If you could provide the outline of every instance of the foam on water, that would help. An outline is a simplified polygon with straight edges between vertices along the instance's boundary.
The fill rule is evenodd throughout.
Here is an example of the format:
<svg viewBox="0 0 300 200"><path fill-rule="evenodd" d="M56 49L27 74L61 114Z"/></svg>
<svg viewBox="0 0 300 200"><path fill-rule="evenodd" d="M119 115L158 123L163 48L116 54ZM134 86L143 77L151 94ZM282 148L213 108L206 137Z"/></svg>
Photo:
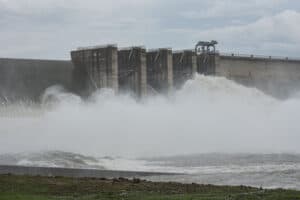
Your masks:
<svg viewBox="0 0 300 200"><path fill-rule="evenodd" d="M51 152L11 154L0 155L0 165L5 164L27 166L52 167L74 168L115 170L136 171L186 173L183 175L161 176L146 177L144 178L154 181L173 181L189 183L195 182L202 184L229 185L245 185L257 187L263 186L265 188L279 188L300 189L300 155L292 154L203 154L188 156L164 157L158 158L129 159L121 157L95 157L66 152L50 151Z"/></svg>

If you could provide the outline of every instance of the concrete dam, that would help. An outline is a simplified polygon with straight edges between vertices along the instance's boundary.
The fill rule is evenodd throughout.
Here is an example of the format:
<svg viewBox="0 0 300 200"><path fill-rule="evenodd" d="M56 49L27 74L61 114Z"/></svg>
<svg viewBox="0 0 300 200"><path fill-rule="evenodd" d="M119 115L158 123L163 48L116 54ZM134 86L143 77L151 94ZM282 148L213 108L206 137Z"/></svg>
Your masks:
<svg viewBox="0 0 300 200"><path fill-rule="evenodd" d="M41 96L47 88L55 85L60 85L64 87L69 91L77 94L83 97L87 97L95 91L102 88L110 88L117 92L130 92L137 97L141 97L151 94L167 94L183 86L186 81L190 79L197 73L212 76L219 76L228 78L246 86L255 87L266 93L278 98L286 98L298 92L300 85L300 59L296 59L281 57L229 54L219 53L215 48L216 42L202 42L198 43L195 49L178 51L173 51L169 48L164 48L147 50L143 47L131 47L118 49L117 45L110 45L80 48L71 52L71 60L45 60L0 58L0 100L4 102L17 101L21 100L28 101L39 101Z"/></svg>

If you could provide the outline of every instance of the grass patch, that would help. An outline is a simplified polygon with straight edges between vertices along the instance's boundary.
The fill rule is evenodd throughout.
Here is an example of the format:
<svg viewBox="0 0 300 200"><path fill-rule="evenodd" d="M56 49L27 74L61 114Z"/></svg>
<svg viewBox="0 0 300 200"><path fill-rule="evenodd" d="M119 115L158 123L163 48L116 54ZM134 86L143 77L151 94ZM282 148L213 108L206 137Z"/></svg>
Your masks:
<svg viewBox="0 0 300 200"><path fill-rule="evenodd" d="M66 200L114 200L185 200L252 200L260 199L269 200L300 200L300 191L284 190L280 189L274 190L265 190L257 188L241 186L221 186L205 185L191 184L150 182L137 179L132 180L124 179L106 179L84 178L76 178L54 177L1 175L0 176L0 200L57 200L61 199Z"/></svg>

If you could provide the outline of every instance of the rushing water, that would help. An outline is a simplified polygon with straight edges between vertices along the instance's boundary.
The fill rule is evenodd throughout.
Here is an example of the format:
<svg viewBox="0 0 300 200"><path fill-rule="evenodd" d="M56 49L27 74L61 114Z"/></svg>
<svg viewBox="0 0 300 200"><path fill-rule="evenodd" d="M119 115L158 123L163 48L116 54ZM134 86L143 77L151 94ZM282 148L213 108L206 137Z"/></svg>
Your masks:
<svg viewBox="0 0 300 200"><path fill-rule="evenodd" d="M297 96L286 100L277 100L253 88L248 88L235 83L224 78L208 77L197 75L194 79L187 82L182 89L167 97L163 96L155 96L137 101L129 95L115 95L111 90L101 90L85 101L81 100L78 96L68 93L57 87L50 88L45 92L42 105L22 103L10 105L6 104L0 105L0 144L1 164L8 164L68 167L150 171L184 172L189 175L166 177L153 177L153 180L171 180L189 182L220 184L241 184L257 186L299 188L299 176L300 130L298 120L300 116L300 100ZM211 154L211 152L219 152L222 154ZM187 155L175 157L175 155ZM142 157L146 159L135 159Z"/></svg>
<svg viewBox="0 0 300 200"><path fill-rule="evenodd" d="M156 181L171 181L189 183L213 184L220 185L243 185L268 188L281 188L296 189L300 190L300 155L294 154L219 154L215 153L155 158L150 158L128 159L120 157L95 157L65 152L51 151L53 152L9 154L0 156L0 164L27 166L54 167L114 170L138 171L159 172L164 172L185 173L181 175L145 177L145 179Z"/></svg>

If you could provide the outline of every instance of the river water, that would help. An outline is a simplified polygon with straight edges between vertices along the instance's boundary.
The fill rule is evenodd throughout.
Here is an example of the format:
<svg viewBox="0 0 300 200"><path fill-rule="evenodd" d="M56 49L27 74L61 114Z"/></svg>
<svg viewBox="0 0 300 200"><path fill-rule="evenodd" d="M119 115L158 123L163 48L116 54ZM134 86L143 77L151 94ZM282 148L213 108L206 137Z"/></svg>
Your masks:
<svg viewBox="0 0 300 200"><path fill-rule="evenodd" d="M95 157L65 152L55 151L50 152L36 153L7 154L0 155L0 165L38 166L41 167L52 167L75 168L108 170L160 172L165 172L184 173L184 175L158 176L144 178L153 181L171 181L187 183L213 184L216 185L243 185L267 188L283 188L300 190L300 155L294 154L222 154L216 153L193 155L178 156L155 158L145 158L131 159L119 157Z"/></svg>

